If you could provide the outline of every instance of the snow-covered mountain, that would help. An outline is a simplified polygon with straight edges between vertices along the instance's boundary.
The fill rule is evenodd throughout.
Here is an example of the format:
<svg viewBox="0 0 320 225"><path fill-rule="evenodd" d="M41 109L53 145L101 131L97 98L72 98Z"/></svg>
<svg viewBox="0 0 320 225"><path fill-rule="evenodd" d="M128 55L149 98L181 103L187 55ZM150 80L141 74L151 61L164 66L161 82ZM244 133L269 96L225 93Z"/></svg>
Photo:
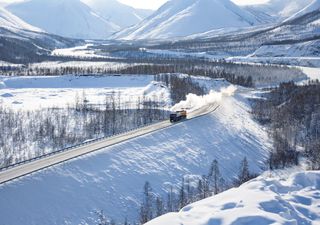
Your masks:
<svg viewBox="0 0 320 225"><path fill-rule="evenodd" d="M99 39L103 39L121 28L119 26L103 18L96 13L88 6L79 0L31 0L10 4L7 8L8 10L25 21L46 31L47 32L67 37L78 38Z"/></svg>
<svg viewBox="0 0 320 225"><path fill-rule="evenodd" d="M261 4L246 6L244 8L253 13L263 15L267 17L273 18L273 21L281 21L285 19L290 17L311 3L314 0L271 0L264 4Z"/></svg>
<svg viewBox="0 0 320 225"><path fill-rule="evenodd" d="M0 27L9 28L19 29L23 30L38 31L38 32L42 30L27 23L22 20L5 9L0 7Z"/></svg>
<svg viewBox="0 0 320 225"><path fill-rule="evenodd" d="M320 171L312 171L308 172L303 172L293 173L288 179L287 174L279 175L269 178L267 174L251 181L237 188L229 190L225 192L184 207L179 213L170 213L155 219L145 225L178 225L182 224L187 225L228 225L226 224L239 225L246 224L259 225L280 224L278 225L293 224L308 224L313 225L320 224L320 210L319 206L320 202L319 194L320 184Z"/></svg>
<svg viewBox="0 0 320 225"><path fill-rule="evenodd" d="M152 15L140 23L134 26L116 34L114 37L124 39L152 39L174 37L185 36L214 29L225 28L235 28L251 26L257 24L258 22L254 15L240 8L229 0L170 0Z"/></svg>
<svg viewBox="0 0 320 225"><path fill-rule="evenodd" d="M316 12L320 13L320 0L312 0L312 2L308 4L297 12L288 18L286 21L291 21L298 18L313 12Z"/></svg>
<svg viewBox="0 0 320 225"><path fill-rule="evenodd" d="M112 22L112 23L116 24L122 28L125 28L138 23L142 21L143 19L152 14L152 10L141 9L137 9L121 3L119 1L115 0L81 0L89 6L96 12L105 19Z"/></svg>
<svg viewBox="0 0 320 225"><path fill-rule="evenodd" d="M0 60L4 61L15 62L23 62L28 61L38 60L42 57L44 58L50 53L52 49L65 47L72 46L79 42L74 40L73 40L46 33L40 29L29 24L23 21L18 17L13 15L5 9L0 7Z"/></svg>

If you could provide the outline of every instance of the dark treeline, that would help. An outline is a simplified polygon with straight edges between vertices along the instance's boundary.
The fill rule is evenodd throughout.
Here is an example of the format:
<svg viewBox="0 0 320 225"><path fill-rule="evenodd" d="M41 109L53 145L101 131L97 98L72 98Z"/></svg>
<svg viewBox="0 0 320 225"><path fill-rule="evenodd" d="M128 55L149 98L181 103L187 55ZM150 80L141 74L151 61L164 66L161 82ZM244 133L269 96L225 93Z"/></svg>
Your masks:
<svg viewBox="0 0 320 225"><path fill-rule="evenodd" d="M319 81L309 82L309 85L299 86L292 82L286 83L282 83L279 87L272 89L270 93L266 94L266 100L260 100L254 103L253 114L260 122L270 125L270 132L274 143L274 147L270 157L270 169L283 168L287 166L299 164L299 153L304 155L309 159L311 169L320 169L320 85Z"/></svg>
<svg viewBox="0 0 320 225"><path fill-rule="evenodd" d="M43 65L39 66L35 65L15 66L14 67L6 66L0 69L0 75L5 75L9 76L18 75L77 75L122 74L146 74L153 75L161 73L182 73L192 75L199 75L214 78L224 78L234 84L250 87L262 84L278 83L292 80L302 78L303 74L300 70L284 66L268 65L251 65L234 63L223 60L218 60L214 61L203 58L194 57L174 58L164 55L159 54L151 57L134 57L121 59L115 58L107 59L107 62L113 62L116 64L108 65L83 66L80 61L78 66L69 65L59 66L52 66L52 67ZM148 54L146 53L138 53L141 54ZM90 61L88 58L86 61Z"/></svg>
<svg viewBox="0 0 320 225"><path fill-rule="evenodd" d="M190 93L195 94L199 96L205 95L207 92L206 88L193 81L191 77L187 75L167 74L159 74L154 76L154 80L160 82L164 83L167 87L169 87L171 99L173 103L174 104L178 103L183 100L186 100L186 96Z"/></svg>
<svg viewBox="0 0 320 225"><path fill-rule="evenodd" d="M34 111L12 110L0 105L0 160L0 167L4 167L25 160L81 143L87 140L108 136L123 132L167 118L167 113L163 108L165 103L155 97L149 98L143 96L136 102L130 104L122 102L120 93L116 93L106 96L104 103L97 105L92 105L87 99L85 93L80 97L76 96L74 105L69 105L65 108L55 108L39 109Z"/></svg>
<svg viewBox="0 0 320 225"><path fill-rule="evenodd" d="M104 215L103 211L98 211L96 224L103 225L123 224L126 225L142 225L155 218L170 212L177 212L187 205L220 193L233 187L237 187L246 182L256 177L256 174L250 173L249 166L246 156L240 163L237 176L233 178L231 183L229 183L224 179L220 170L219 163L217 160L213 160L207 174L195 177L191 177L185 176L181 178L181 181L178 186L171 185L164 196L153 191L152 187L150 182L146 181L143 188L141 203L139 210L137 213L139 217L139 222L129 222L125 217L122 223L118 223Z"/></svg>

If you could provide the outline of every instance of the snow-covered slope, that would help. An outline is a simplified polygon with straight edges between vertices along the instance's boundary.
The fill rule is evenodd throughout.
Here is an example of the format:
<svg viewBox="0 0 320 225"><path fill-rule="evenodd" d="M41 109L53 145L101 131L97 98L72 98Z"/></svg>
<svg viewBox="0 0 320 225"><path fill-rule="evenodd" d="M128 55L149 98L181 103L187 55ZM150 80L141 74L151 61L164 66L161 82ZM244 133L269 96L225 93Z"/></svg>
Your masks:
<svg viewBox="0 0 320 225"><path fill-rule="evenodd" d="M247 11L243 10L229 0L170 0L152 15L140 23L135 26L118 33L114 37L125 39L154 39L161 38L185 36L214 29L225 28L245 27L253 25L257 23L257 21L255 17Z"/></svg>
<svg viewBox="0 0 320 225"><path fill-rule="evenodd" d="M30 0L11 4L7 8L8 10L25 21L50 33L73 38L81 38L104 39L111 34L120 29L120 27L105 19L95 13L85 4L79 0Z"/></svg>
<svg viewBox="0 0 320 225"><path fill-rule="evenodd" d="M7 10L0 7L0 60L11 62L23 62L27 61L30 62L34 60L39 60L43 56L50 54L50 51L55 48L64 48L73 46L80 41L78 41L69 39L54 35L49 34L39 28L33 26L25 22L16 16L11 13Z"/></svg>
<svg viewBox="0 0 320 225"><path fill-rule="evenodd" d="M257 12L268 15L274 18L274 20L281 21L293 15L298 12L312 2L314 0L271 0L264 4L260 4L247 6L244 7L250 11Z"/></svg>
<svg viewBox="0 0 320 225"><path fill-rule="evenodd" d="M27 30L34 31L41 31L41 29L35 27L25 22L5 9L1 7L0 8L0 27L11 28Z"/></svg>
<svg viewBox="0 0 320 225"><path fill-rule="evenodd" d="M121 3L117 0L81 0L89 6L102 17L107 20L115 24L116 24L122 28L125 28L138 23L148 16L153 12L152 10L136 9L127 5Z"/></svg>
<svg viewBox="0 0 320 225"><path fill-rule="evenodd" d="M150 221L147 225L208 225L268 225L272 224L283 225L293 224L300 225L306 224L311 225L316 225L320 224L320 171L311 171L309 172L301 172L292 174L290 177L273 177L261 176L239 187L225 192L215 196L195 203L187 206L178 213L171 213Z"/></svg>
<svg viewBox="0 0 320 225"><path fill-rule="evenodd" d="M217 111L209 115L175 125L167 129L158 131L114 146L86 156L67 162L20 179L0 186L0 214L1 222L12 225L31 224L51 225L74 224L96 224L88 217L97 218L95 214L90 212L97 210L103 210L105 214L114 219L119 223L123 223L127 215L129 221L138 221L137 216L142 195L142 189L145 181L149 181L155 192L165 196L171 183L176 188L184 175L198 175L207 174L209 166L213 159L219 160L222 174L228 182L237 174L240 161L247 155L251 171L260 173L268 154L268 150L270 146L268 135L258 124L251 120L248 107L240 94L233 96L223 96L219 103L220 107ZM227 82L207 80L203 83L217 87L229 86Z"/></svg>
<svg viewBox="0 0 320 225"><path fill-rule="evenodd" d="M318 11L319 14L320 12L320 0L313 0L312 2L305 7L300 10L296 13L287 19L286 21L290 21L305 15L312 12Z"/></svg>

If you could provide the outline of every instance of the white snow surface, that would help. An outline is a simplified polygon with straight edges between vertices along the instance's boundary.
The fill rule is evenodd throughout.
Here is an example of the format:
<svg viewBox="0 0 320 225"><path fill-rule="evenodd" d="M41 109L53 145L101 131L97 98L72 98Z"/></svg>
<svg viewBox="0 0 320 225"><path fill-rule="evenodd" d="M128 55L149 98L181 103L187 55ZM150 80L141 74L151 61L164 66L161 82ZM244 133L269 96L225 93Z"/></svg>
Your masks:
<svg viewBox="0 0 320 225"><path fill-rule="evenodd" d="M105 19L98 15L88 6L79 0L30 0L26 1L14 3L6 7L9 11L25 21L50 33L73 38L102 39L104 39L121 28L119 26Z"/></svg>
<svg viewBox="0 0 320 225"><path fill-rule="evenodd" d="M106 58L106 57L96 54L94 50L90 50L87 48L91 46L94 44L85 44L87 45L73 47L71 48L56 49L52 51L51 55L62 56L70 56L74 57L91 58L93 57L98 58Z"/></svg>
<svg viewBox="0 0 320 225"><path fill-rule="evenodd" d="M248 93L247 89L237 90L234 96L225 96L217 102L220 106L215 112L203 117L177 124L167 129L161 130L99 151L61 164L19 179L0 186L0 217L2 223L11 225L30 224L54 225L71 224L92 224L92 217L97 218L92 211L102 209L106 215L115 219L118 223L122 223L127 215L129 221L137 220L137 216L142 195L142 188L146 180L150 182L155 192L164 196L171 183L176 188L183 176L206 174L213 159L219 160L221 173L227 181L231 181L237 174L240 161L246 156L249 162L251 171L261 173L264 167L270 147L269 139L265 130L250 118L249 108L246 100L241 93Z"/></svg>
<svg viewBox="0 0 320 225"><path fill-rule="evenodd" d="M251 26L258 23L257 22L253 15L246 11L240 8L229 0L170 0L154 13L152 15L136 25L114 35L113 37L123 39L161 39L171 37L178 37L191 35L196 33L200 33L215 29L236 27L238 28Z"/></svg>
<svg viewBox="0 0 320 225"><path fill-rule="evenodd" d="M244 184L238 188L231 189L225 192L209 198L184 207L179 213L171 213L155 219L145 225L217 225L271 225L286 225L290 224L303 225L303 224L316 225L320 224L320 171L309 171L307 172L297 172L292 174L288 177L277 177L279 176L270 177L266 174Z"/></svg>

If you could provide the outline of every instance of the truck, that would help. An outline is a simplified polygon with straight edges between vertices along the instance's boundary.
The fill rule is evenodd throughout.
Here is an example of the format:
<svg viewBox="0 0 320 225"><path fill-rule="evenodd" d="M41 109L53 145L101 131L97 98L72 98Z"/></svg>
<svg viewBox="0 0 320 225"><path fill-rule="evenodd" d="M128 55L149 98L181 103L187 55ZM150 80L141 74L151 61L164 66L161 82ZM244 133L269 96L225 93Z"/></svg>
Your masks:
<svg viewBox="0 0 320 225"><path fill-rule="evenodd" d="M178 122L187 118L187 111L185 110L180 110L182 111L177 111L170 114L170 121L171 123Z"/></svg>

